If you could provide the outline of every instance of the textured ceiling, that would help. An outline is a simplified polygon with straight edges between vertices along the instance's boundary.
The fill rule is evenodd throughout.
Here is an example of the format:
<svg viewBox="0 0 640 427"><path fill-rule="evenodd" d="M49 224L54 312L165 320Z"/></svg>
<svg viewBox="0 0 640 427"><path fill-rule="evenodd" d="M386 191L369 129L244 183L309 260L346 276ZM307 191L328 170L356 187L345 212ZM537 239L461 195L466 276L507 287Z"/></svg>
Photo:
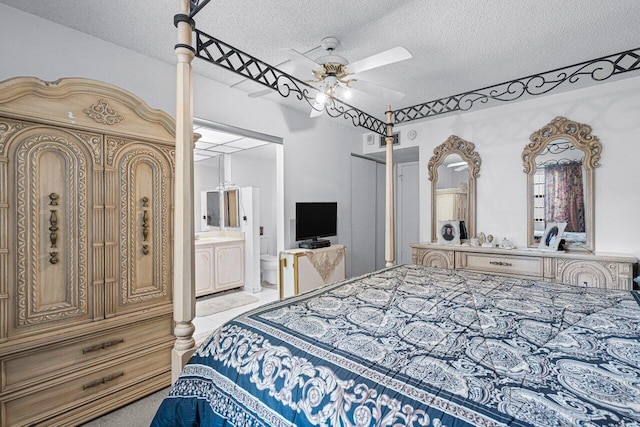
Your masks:
<svg viewBox="0 0 640 427"><path fill-rule="evenodd" d="M488 1L466 0L406 0L368 1L360 0L284 1L213 0L195 17L197 28L272 65L288 60L280 49L290 47L315 58L325 53L319 46L322 38L332 36L340 39L341 45L336 52L352 62L396 46L404 46L414 57L405 61L365 72L362 77L375 84L403 92L407 95L390 107L397 109L488 86L525 76L640 47L639 26L640 0L496 0ZM2 3L172 64L176 62L173 48L177 38L172 18L179 10L180 0L0 0ZM193 70L248 94L262 88L228 71L195 58ZM369 97L357 97L348 102L381 119L387 105L386 101ZM279 95L271 94L269 98L279 103ZM299 102L299 107L309 109L306 104Z"/></svg>

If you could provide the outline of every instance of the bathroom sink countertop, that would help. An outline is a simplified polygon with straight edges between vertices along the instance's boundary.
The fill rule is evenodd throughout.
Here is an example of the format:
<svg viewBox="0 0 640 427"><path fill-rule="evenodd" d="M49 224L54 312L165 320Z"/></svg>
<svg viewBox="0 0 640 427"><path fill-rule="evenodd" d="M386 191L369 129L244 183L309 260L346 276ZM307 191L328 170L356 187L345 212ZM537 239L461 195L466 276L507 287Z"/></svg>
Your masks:
<svg viewBox="0 0 640 427"><path fill-rule="evenodd" d="M195 240L195 245L209 244L216 243L239 242L244 241L244 235L241 233L237 233L225 232L221 233L217 232L207 232L196 235Z"/></svg>
<svg viewBox="0 0 640 427"><path fill-rule="evenodd" d="M195 239L195 245L197 245L217 243L236 242L236 241L241 242L245 240L243 238L233 237L209 237L205 238Z"/></svg>

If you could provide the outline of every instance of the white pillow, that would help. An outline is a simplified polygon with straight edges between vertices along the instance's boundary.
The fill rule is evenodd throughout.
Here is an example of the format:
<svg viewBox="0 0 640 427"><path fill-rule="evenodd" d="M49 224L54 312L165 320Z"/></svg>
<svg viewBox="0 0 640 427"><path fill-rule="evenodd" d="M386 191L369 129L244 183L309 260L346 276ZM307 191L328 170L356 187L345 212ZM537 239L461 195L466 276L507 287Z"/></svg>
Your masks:
<svg viewBox="0 0 640 427"><path fill-rule="evenodd" d="M459 228L460 221L456 220L452 220L440 221L439 219L436 232L438 237L437 241L439 243L437 244L452 245L460 244L460 226Z"/></svg>

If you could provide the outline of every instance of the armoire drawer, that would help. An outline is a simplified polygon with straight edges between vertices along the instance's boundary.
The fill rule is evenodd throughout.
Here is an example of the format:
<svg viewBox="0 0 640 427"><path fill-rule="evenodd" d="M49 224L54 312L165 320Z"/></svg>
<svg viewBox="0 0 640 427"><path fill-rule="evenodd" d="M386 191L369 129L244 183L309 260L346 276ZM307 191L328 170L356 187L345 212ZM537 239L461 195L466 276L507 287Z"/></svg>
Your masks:
<svg viewBox="0 0 640 427"><path fill-rule="evenodd" d="M136 323L102 334L94 334L75 340L58 342L50 346L42 347L5 357L2 361L2 392L8 392L23 387L39 383L55 376L64 375L66 371L74 371L82 368L87 364L99 359L104 360L111 355L120 354L135 347L147 346L155 342L173 341L172 330L172 318L170 314L162 318L154 318L144 323Z"/></svg>
<svg viewBox="0 0 640 427"><path fill-rule="evenodd" d="M544 271L544 260L540 257L512 256L504 256L506 255L495 256L488 254L457 252L456 268L471 270L490 273L515 275L520 276L529 276L542 278Z"/></svg>
<svg viewBox="0 0 640 427"><path fill-rule="evenodd" d="M44 420L70 411L79 405L89 403L93 399L108 397L110 393L139 383L149 378L154 378L160 375L170 376L171 352L171 345L162 348L152 347L148 351L136 353L136 357L130 356L124 360L102 365L93 369L88 369L66 377L67 381L55 385L43 384L27 394L23 393L17 393L3 397L1 401L3 416L7 426L30 424L38 424Z"/></svg>

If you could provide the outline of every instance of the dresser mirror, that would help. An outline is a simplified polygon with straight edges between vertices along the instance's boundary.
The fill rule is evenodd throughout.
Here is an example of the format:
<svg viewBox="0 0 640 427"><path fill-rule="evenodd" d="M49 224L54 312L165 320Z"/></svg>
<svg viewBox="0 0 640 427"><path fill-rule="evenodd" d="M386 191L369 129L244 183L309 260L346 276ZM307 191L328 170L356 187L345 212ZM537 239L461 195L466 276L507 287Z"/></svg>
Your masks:
<svg viewBox="0 0 640 427"><path fill-rule="evenodd" d="M481 160L475 149L475 145L456 136L452 135L443 143L434 149L434 154L429 161L428 166L429 179L431 183L431 233L432 243L437 241L438 221L458 220L463 221L469 238L476 234L476 179L479 175Z"/></svg>
<svg viewBox="0 0 640 427"><path fill-rule="evenodd" d="M528 245L537 247L551 223L566 223L562 237L565 241L564 247L569 249L593 251L595 247L594 240L594 170L599 164L602 146L598 138L591 134L590 126L572 121L563 117L557 117L548 124L531 135L530 142L525 148L522 155L524 171L527 175L528 225Z"/></svg>

